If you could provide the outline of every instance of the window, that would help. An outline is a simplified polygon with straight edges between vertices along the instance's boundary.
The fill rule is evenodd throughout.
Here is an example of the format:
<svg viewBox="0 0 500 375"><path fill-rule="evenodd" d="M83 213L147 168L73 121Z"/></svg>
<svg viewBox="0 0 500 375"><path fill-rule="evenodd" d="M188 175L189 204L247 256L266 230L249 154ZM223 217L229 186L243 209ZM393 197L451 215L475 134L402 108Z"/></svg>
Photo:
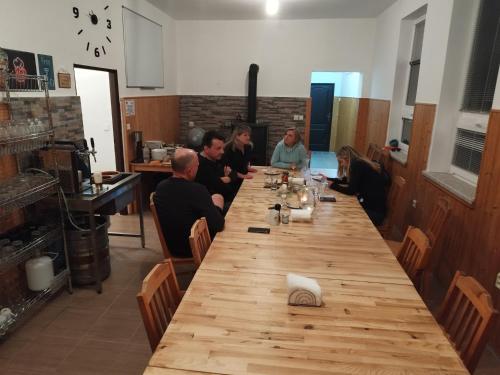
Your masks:
<svg viewBox="0 0 500 375"><path fill-rule="evenodd" d="M413 120L413 115L416 98L420 67L420 62L423 43L425 24L425 16L413 21L413 31L412 42L411 53L408 57L407 83L406 92L406 98L403 105L402 112L401 134L400 141L402 149L407 152L411 137L411 131Z"/></svg>
<svg viewBox="0 0 500 375"><path fill-rule="evenodd" d="M492 106L500 61L500 0L481 0L473 33L473 38L467 74L465 78L465 84L461 111L457 124L457 131L453 150L453 154L450 171L455 174L470 181L477 182L484 144L489 112Z"/></svg>
<svg viewBox="0 0 500 375"><path fill-rule="evenodd" d="M412 53L409 64L410 66L406 104L408 106L414 106L415 104L419 74L421 53L422 49L423 39L425 24L425 20L422 20L415 25L412 48Z"/></svg>
<svg viewBox="0 0 500 375"><path fill-rule="evenodd" d="M454 152L452 162L452 166L460 168L463 172L457 174L475 181L480 170L481 159L485 141L485 133L464 129L457 129ZM466 176L471 173L473 175Z"/></svg>
<svg viewBox="0 0 500 375"><path fill-rule="evenodd" d="M401 141L404 144L408 145L410 144L411 136L411 131L413 120L409 118L405 118L403 117L402 119L403 123Z"/></svg>
<svg viewBox="0 0 500 375"><path fill-rule="evenodd" d="M462 106L462 111L475 112L489 112L492 105L500 60L500 1L496 0L482 0L480 6L476 26L474 32L474 38L471 52L467 77Z"/></svg>

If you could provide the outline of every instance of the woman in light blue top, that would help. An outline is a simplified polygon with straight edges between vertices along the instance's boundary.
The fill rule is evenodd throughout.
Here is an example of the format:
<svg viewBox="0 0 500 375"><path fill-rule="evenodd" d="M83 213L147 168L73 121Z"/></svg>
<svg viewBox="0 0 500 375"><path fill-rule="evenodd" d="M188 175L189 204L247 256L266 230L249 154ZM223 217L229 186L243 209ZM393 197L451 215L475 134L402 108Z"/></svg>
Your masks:
<svg viewBox="0 0 500 375"><path fill-rule="evenodd" d="M305 166L307 157L307 152L301 141L300 135L296 128L288 128L285 133L284 138L276 146L271 159L271 165L274 167L292 169L296 168L299 169Z"/></svg>

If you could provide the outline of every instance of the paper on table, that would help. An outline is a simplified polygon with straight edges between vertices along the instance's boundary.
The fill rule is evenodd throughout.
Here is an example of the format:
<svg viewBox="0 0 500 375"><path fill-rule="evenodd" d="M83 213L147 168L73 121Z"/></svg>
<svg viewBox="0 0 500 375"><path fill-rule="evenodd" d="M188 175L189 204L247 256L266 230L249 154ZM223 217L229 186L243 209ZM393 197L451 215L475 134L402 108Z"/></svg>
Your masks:
<svg viewBox="0 0 500 375"><path fill-rule="evenodd" d="M290 217L292 221L311 221L312 219L312 209L293 209L295 210L291 210L291 212Z"/></svg>
<svg viewBox="0 0 500 375"><path fill-rule="evenodd" d="M305 277L297 274L289 273L287 276L288 300L288 304L293 305L316 306L321 306L322 298L321 288L315 279Z"/></svg>
<svg viewBox="0 0 500 375"><path fill-rule="evenodd" d="M289 179L289 184L292 185L300 185L300 186L304 185L304 178L298 177L292 177L290 178Z"/></svg>

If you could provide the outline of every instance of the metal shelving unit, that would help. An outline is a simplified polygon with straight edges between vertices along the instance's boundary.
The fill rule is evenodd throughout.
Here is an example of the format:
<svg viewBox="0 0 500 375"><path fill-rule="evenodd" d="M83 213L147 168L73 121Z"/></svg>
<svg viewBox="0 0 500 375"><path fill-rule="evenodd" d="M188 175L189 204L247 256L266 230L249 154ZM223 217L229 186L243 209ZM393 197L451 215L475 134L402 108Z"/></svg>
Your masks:
<svg viewBox="0 0 500 375"><path fill-rule="evenodd" d="M44 199L51 197L51 204L58 205L59 217L46 233L28 242L21 248L6 254L0 253L0 284L9 279L1 280L14 267L21 264L56 241L63 239L63 250L66 264L64 269L56 275L50 287L40 292L29 292L25 295L20 297L21 302L8 306L14 314L11 318L0 326L0 340L13 330L60 289L66 285L71 292L71 282L68 257L64 232L64 220L61 191L59 187L59 178L56 161L55 175L50 175L46 172L30 168L21 172L19 155L34 151L46 146L54 146L54 132L50 107L50 102L46 76L25 75L21 77L0 72L0 78L4 83L4 95L3 102L9 106L10 119L0 123L0 156L7 155L16 155L18 168L18 174L0 182L0 219L16 210L26 208ZM46 121L42 122L38 119L14 119L12 114L11 97L11 92L44 92Z"/></svg>
<svg viewBox="0 0 500 375"><path fill-rule="evenodd" d="M13 313L12 317L2 324L0 326L0 338L15 329L21 323L32 315L41 306L50 299L50 297L66 285L69 277L69 272L67 269L60 272L54 279L51 286L39 292L33 292L28 296L22 302L11 307Z"/></svg>
<svg viewBox="0 0 500 375"><path fill-rule="evenodd" d="M0 273L10 267L24 262L33 256L36 252L45 248L52 243L57 240L61 239L62 234L60 226L53 228L48 232L42 236L30 242L26 245L19 249L11 253L0 258Z"/></svg>

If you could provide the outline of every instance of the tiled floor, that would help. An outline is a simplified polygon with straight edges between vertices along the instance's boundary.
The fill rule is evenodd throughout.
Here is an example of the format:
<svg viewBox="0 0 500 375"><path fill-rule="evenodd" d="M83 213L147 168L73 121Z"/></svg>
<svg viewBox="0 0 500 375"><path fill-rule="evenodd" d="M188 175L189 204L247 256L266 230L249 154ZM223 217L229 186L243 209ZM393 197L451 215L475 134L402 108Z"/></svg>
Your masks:
<svg viewBox="0 0 500 375"><path fill-rule="evenodd" d="M110 237L112 266L111 276L103 283L103 293L99 295L91 288L76 288L71 296L65 290L49 303L37 314L0 345L0 374L17 375L44 375L53 374L76 375L114 375L141 374L151 355L150 349L135 298L144 277L156 262L162 259L161 249L151 217L147 217L146 226L147 249L141 249L139 239L116 237ZM115 216L112 220L112 231L137 231L137 217ZM187 284L187 280L180 280L182 284Z"/></svg>
<svg viewBox="0 0 500 375"><path fill-rule="evenodd" d="M146 216L147 249L140 249L138 239L115 237L110 238L111 246L112 268L111 276L104 283L103 293L99 295L91 288L77 288L72 295L63 292L47 305L29 321L0 345L0 374L5 375L138 375L142 373L151 355L149 346L136 303L135 296L140 287L141 281L155 263L162 259L161 249L151 217ZM480 375L498 375L500 371L500 358L487 349L475 374ZM118 231L136 230L137 216L114 216L112 220L112 230ZM188 280L180 280L181 287L186 286Z"/></svg>

